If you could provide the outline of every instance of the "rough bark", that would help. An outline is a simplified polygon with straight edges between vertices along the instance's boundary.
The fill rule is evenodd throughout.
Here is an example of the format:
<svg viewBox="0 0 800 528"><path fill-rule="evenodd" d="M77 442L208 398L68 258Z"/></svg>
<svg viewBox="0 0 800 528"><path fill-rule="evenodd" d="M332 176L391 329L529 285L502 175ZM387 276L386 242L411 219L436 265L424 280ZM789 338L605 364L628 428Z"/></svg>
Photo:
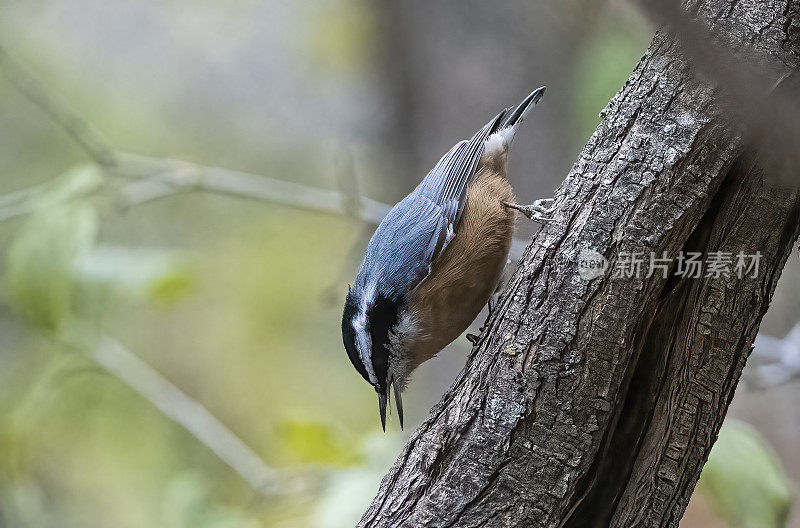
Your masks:
<svg viewBox="0 0 800 528"><path fill-rule="evenodd" d="M462 373L409 441L359 525L366 527L432 526L491 527L677 526L718 431L776 283L800 230L800 193L765 176L755 153L743 143L740 126L727 120L713 88L692 71L677 41L660 31L628 81L605 109L600 125L556 194L556 217L533 240ZM800 8L795 0L703 0L688 3L693 16L705 21L726 44L776 75L798 65ZM670 274L618 279L613 270L621 255L637 253L676 256L682 251L762 253L758 278L684 278ZM587 248L599 252L611 263L603 276L585 281L578 273L579 253Z"/></svg>

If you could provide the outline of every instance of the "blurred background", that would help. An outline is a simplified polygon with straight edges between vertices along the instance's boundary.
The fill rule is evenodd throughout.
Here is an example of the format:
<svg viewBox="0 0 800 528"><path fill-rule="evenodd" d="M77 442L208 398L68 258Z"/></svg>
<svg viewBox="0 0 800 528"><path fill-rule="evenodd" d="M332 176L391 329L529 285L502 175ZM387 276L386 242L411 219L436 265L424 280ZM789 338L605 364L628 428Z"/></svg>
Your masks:
<svg viewBox="0 0 800 528"><path fill-rule="evenodd" d="M621 1L519 0L496 5L482 1L276 0L5 0L0 9L0 525L10 527L163 527L221 528L353 526L374 495L380 478L463 365L469 342L461 338L416 373L406 401L406 431L399 431L393 416L387 434L380 433L375 394L348 363L340 338L341 303L374 225L358 220L362 198L392 204L407 194L450 146L542 84L549 91L517 137L510 176L522 202L552 195L598 122L598 113L623 83L648 45L653 31L630 4ZM800 481L800 417L794 371L774 358L799 354L800 332L789 333L800 318L800 261L792 256L762 328L766 365L751 364L682 526L800 527L800 515L793 509ZM536 225L521 221L519 235L529 239Z"/></svg>

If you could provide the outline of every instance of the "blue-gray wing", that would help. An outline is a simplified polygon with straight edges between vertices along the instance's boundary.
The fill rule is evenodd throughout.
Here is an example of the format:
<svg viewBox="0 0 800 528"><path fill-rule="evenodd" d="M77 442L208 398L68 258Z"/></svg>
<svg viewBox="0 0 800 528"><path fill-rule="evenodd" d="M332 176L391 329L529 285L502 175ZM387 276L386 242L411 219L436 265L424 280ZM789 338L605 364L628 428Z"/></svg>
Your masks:
<svg viewBox="0 0 800 528"><path fill-rule="evenodd" d="M436 225L427 249L425 259L429 266L443 250L455 235L455 230L464 208L468 184L475 173L488 136L497 131L507 111L504 110L482 128L468 141L464 140L457 144L446 153L412 193L422 202L430 202L430 206L425 208L427 213L435 217Z"/></svg>
<svg viewBox="0 0 800 528"><path fill-rule="evenodd" d="M388 292L407 291L427 276L432 264L456 234L455 230L464 207L467 187L477 168L487 138L498 129L507 111L503 111L488 123L468 141L461 141L448 151L422 181L415 190L395 206L382 221L369 243L358 278L368 283L378 284Z"/></svg>

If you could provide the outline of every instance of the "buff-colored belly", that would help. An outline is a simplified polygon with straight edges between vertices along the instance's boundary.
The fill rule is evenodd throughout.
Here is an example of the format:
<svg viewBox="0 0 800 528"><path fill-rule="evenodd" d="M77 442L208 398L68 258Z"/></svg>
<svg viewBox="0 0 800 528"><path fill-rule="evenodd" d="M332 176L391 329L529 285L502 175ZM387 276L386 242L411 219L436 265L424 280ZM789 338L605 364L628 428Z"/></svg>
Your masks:
<svg viewBox="0 0 800 528"><path fill-rule="evenodd" d="M432 357L461 334L475 318L496 288L507 260L514 229L514 212L502 205L503 201L514 201L513 191L505 176L503 167L496 171L484 166L478 172L468 188L465 208L453 239L435 263L430 274L414 291L416 305L420 310L417 320L421 326L410 355L415 366Z"/></svg>

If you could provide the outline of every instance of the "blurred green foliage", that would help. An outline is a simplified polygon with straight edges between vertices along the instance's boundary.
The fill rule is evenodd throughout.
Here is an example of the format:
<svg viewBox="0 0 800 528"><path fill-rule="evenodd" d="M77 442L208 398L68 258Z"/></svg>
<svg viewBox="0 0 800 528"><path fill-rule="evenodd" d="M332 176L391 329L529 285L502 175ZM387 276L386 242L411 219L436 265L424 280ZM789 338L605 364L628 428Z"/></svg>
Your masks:
<svg viewBox="0 0 800 528"><path fill-rule="evenodd" d="M45 212L36 212L9 248L7 275L7 287L10 304L33 323L52 330L57 329L69 312L73 283L73 267L78 254L88 248L96 231L96 218L92 209L85 205L64 205L51 208Z"/></svg>
<svg viewBox="0 0 800 528"><path fill-rule="evenodd" d="M363 462L363 455L360 451L360 446L355 438L346 438L342 431L338 431L330 424L325 424L319 421L303 420L291 417L279 425L279 432L282 442L283 448L290 457L301 463L307 463L322 464L337 467L345 467L359 464Z"/></svg>
<svg viewBox="0 0 800 528"><path fill-rule="evenodd" d="M77 258L91 247L97 234L97 222L96 213L89 203L73 197L96 185L98 177L96 170L91 168L68 174L36 203L34 211L16 235L7 252L6 286L9 302L17 311L35 324L51 330L56 330L69 312L74 286L74 266Z"/></svg>
<svg viewBox="0 0 800 528"><path fill-rule="evenodd" d="M13 237L7 252L6 291L8 304L32 324L56 332L69 316L91 317L102 316L111 303L126 299L147 301L156 304L171 304L190 291L192 280L191 265L173 252L97 245L98 215L89 195L98 189L103 179L96 167L87 165L56 179L44 192L33 200L33 210Z"/></svg>
<svg viewBox="0 0 800 528"><path fill-rule="evenodd" d="M586 38L585 44L581 47L575 71L573 116L575 120L576 140L580 148L599 124L599 113L611 98L622 86L631 73L649 43L649 32L642 30L641 21L634 18L618 9L604 13L592 32Z"/></svg>
<svg viewBox="0 0 800 528"><path fill-rule="evenodd" d="M22 385L4 384L0 402L9 411L0 422L0 495L3 518L12 526L62 526L57 518L69 518L83 526L175 526L242 527L270 525L289 515L302 525L315 512L295 505L296 500L266 502L193 438L120 381L107 374L82 353L59 342L77 323L117 330L149 360L173 376L185 390L198 391L221 415L231 417L238 431L250 439L267 462L277 467L347 468L365 465L364 445L351 427L374 429L376 425L373 406L348 414L355 393L350 370L337 349L334 364L343 372L324 386L341 397L333 400L321 384L297 384L311 372L330 371L329 345L320 346L320 336L336 335L338 306L326 307L326 290L338 277L342 263L312 256L340 254L354 242L352 225L347 220L215 198L184 197L174 200L190 214L199 215L191 225L202 230L221 225L233 206L245 221L234 223L200 245L183 243L179 251L103 242L114 232L114 212L104 198L103 176L96 170L81 168L56 179L34 200L32 212L17 223L8 246L3 300L31 325L45 333L20 334L15 355L6 358L5 380L23 380ZM138 220L157 224L176 212L175 203L163 203L142 214ZM372 468L353 477L374 487L381 470ZM344 427L310 409L357 419ZM169 339L171 328L193 329Z"/></svg>
<svg viewBox="0 0 800 528"><path fill-rule="evenodd" d="M790 483L778 460L765 441L750 425L733 420L727 420L723 426L704 467L700 481L700 489L711 501L718 513L734 528L782 528L786 526L793 500L793 494Z"/></svg>
<svg viewBox="0 0 800 528"><path fill-rule="evenodd" d="M239 510L224 506L213 500L209 482L202 474L196 471L188 471L173 478L169 484L163 498L164 517L165 525L177 528L257 528L261 525L256 518Z"/></svg>

